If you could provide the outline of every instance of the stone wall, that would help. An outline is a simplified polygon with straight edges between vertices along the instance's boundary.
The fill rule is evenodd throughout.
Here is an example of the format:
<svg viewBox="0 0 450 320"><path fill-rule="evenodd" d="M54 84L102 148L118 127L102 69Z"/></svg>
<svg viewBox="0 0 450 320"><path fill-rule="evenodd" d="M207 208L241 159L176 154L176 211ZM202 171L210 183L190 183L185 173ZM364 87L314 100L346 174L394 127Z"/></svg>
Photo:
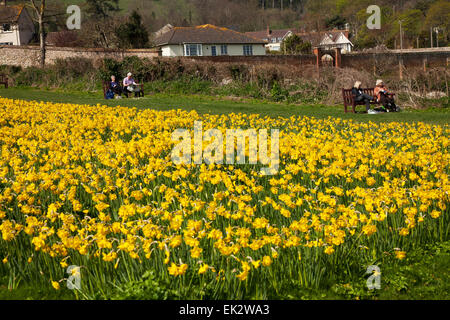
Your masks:
<svg viewBox="0 0 450 320"><path fill-rule="evenodd" d="M342 67L352 67L358 69L364 69L369 71L392 68L397 68L401 63L404 68L417 68L446 67L450 62L450 50L443 48L442 51L409 51L401 52L397 51L393 52L373 53L355 53L342 55Z"/></svg>
<svg viewBox="0 0 450 320"><path fill-rule="evenodd" d="M443 67L450 64L450 48L439 48L439 50L414 50L394 51L375 53L354 53L341 55L340 67L347 68L363 69L371 72L375 70L384 71L387 69L397 68L401 62L404 68ZM184 59L191 59L197 61L221 62L236 63L261 64L285 64L294 66L313 65L317 63L315 55L267 55L265 56L252 56L248 57L242 56L230 56L184 57Z"/></svg>
<svg viewBox="0 0 450 320"><path fill-rule="evenodd" d="M95 62L106 58L116 59L120 60L128 56L136 56L142 58L152 58L158 56L158 51L154 49L143 49L121 50L112 50L97 48L92 49L88 48L69 48L47 47L46 58L46 64L53 64L58 59L62 59L78 57L91 59ZM35 66L39 66L39 47L33 46L6 46L2 45L0 48L0 65L19 65L23 67Z"/></svg>
<svg viewBox="0 0 450 320"><path fill-rule="evenodd" d="M280 64L296 66L309 65L314 65L316 60L316 56L312 55L275 55L253 56L213 56L191 57L184 57L184 59L190 59L196 61L203 61L216 62L221 63L221 62L241 64L243 63L252 64Z"/></svg>
<svg viewBox="0 0 450 320"><path fill-rule="evenodd" d="M376 73L382 73L393 69L400 70L403 68L418 67L426 69L430 67L444 67L449 65L450 61L450 48L434 48L432 49L394 50L386 52L370 53L358 53L344 54L341 56L340 67L346 68L348 67L365 70ZM50 64L54 63L57 59L62 59L74 57L80 57L94 60L94 63L105 58L110 58L120 60L128 56L136 56L142 58L153 58L158 57L158 51L153 49L115 50L101 49L48 47L46 63ZM205 61L221 63L252 64L290 65L295 66L316 65L317 61L316 56L312 54L310 55L276 55L254 56L225 56L184 57L182 58L196 61ZM19 65L23 67L35 66L39 66L39 47L33 46L0 46L0 65Z"/></svg>

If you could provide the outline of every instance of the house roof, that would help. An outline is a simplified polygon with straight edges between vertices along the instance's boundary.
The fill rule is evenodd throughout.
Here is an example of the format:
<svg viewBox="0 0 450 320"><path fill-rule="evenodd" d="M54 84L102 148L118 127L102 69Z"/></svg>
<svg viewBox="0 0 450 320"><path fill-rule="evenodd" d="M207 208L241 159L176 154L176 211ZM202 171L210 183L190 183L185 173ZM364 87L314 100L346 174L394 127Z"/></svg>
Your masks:
<svg viewBox="0 0 450 320"><path fill-rule="evenodd" d="M154 36L155 38L158 37L174 28L171 24L167 24L161 28L155 32L154 31Z"/></svg>
<svg viewBox="0 0 450 320"><path fill-rule="evenodd" d="M14 6L0 6L0 23L16 23L19 19L20 16L24 10L25 5L18 5Z"/></svg>
<svg viewBox="0 0 450 320"><path fill-rule="evenodd" d="M330 32L325 32L325 33L332 41L336 43L340 36L343 35L346 39L347 37L347 41L349 41L348 38L348 32L342 31L335 32L337 31L332 31Z"/></svg>
<svg viewBox="0 0 450 320"><path fill-rule="evenodd" d="M171 44L196 43L207 44L265 44L265 41L228 29L208 24L194 27L175 27L172 29L155 38L154 42L156 46L161 46Z"/></svg>
<svg viewBox="0 0 450 320"><path fill-rule="evenodd" d="M353 45L348 38L349 34L349 30L331 30L329 31L318 32L304 33L297 33L298 36L304 40L302 41L307 41L311 43L313 47L316 47L320 45L328 38L331 40L333 44L336 44L336 42L342 34L348 40L344 43L349 43Z"/></svg>
<svg viewBox="0 0 450 320"><path fill-rule="evenodd" d="M245 35L255 38L259 39L278 38L283 38L292 30L288 29L282 29L278 30L271 30L271 32L269 36L267 30L261 31L250 32L246 32Z"/></svg>
<svg viewBox="0 0 450 320"><path fill-rule="evenodd" d="M302 34L297 34L302 40L306 42L310 42L313 47L317 47L321 42L324 36L323 34L317 33L300 33Z"/></svg>

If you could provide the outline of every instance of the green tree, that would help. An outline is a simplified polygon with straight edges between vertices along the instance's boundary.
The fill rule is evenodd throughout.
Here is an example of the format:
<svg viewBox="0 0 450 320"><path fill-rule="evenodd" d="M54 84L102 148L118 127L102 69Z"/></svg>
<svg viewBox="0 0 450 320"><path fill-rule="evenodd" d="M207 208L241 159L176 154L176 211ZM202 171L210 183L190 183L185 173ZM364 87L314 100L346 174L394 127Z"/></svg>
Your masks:
<svg viewBox="0 0 450 320"><path fill-rule="evenodd" d="M99 46L107 48L114 46L113 33L114 29L113 26L117 23L115 18L111 17L119 11L118 0L86 0L85 5L88 20L82 24L84 25L83 30L88 29L91 34L92 41L95 46Z"/></svg>
<svg viewBox="0 0 450 320"><path fill-rule="evenodd" d="M381 7L381 29L368 30L366 22L370 14L367 13L366 8L359 11L356 15L360 24L359 31L354 42L357 49L368 48L383 45L387 46L392 44L394 32L392 30L394 23L399 23L395 20L391 7Z"/></svg>
<svg viewBox="0 0 450 320"><path fill-rule="evenodd" d="M339 29L343 29L345 26L347 22L346 19L338 15L337 15L325 20L325 25L327 29L335 29L333 28Z"/></svg>
<svg viewBox="0 0 450 320"><path fill-rule="evenodd" d="M149 46L149 35L147 31L142 23L142 19L137 11L133 11L129 19L129 21L119 26L116 30L116 35L119 40L119 46L122 48L145 48Z"/></svg>
<svg viewBox="0 0 450 320"><path fill-rule="evenodd" d="M422 33L423 27L424 16L421 10L417 9L412 9L406 11L398 16L397 20L396 18L397 23L393 23L391 30L391 37L394 38L399 37L400 33L400 25L397 21L401 21L402 31L403 35L404 47L406 47L408 42L410 43L410 46L414 47L414 44L417 40L417 44L419 41L419 37Z"/></svg>
<svg viewBox="0 0 450 320"><path fill-rule="evenodd" d="M114 13L119 11L119 5L118 0L86 0L87 12L91 17L104 20L108 18Z"/></svg>
<svg viewBox="0 0 450 320"><path fill-rule="evenodd" d="M310 42L304 42L298 35L294 34L287 38L283 41L281 46L282 52L286 53L287 54L307 54L311 53L312 46Z"/></svg>
<svg viewBox="0 0 450 320"><path fill-rule="evenodd" d="M440 0L430 6L429 10L428 10L425 22L425 26L427 30L438 27L440 30L440 45L442 40L446 43L443 45L448 44L449 40L450 18L450 2L446 0Z"/></svg>
<svg viewBox="0 0 450 320"><path fill-rule="evenodd" d="M423 14L425 16L428 11L433 2L437 1L435 0L420 0L414 5L414 9L416 9L420 10Z"/></svg>
<svg viewBox="0 0 450 320"><path fill-rule="evenodd" d="M345 8L350 6L350 1L348 0L337 0L336 3L336 9L339 14L343 12Z"/></svg>

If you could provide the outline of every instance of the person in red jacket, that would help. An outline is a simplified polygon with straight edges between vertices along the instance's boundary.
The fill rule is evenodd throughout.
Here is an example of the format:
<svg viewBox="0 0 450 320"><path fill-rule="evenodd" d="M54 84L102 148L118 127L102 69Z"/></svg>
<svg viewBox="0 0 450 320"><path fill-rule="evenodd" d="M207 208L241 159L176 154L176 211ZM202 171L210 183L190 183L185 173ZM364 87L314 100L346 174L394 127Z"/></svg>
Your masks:
<svg viewBox="0 0 450 320"><path fill-rule="evenodd" d="M396 105L394 99L392 95L387 88L384 83L383 80L380 79L376 81L376 86L374 90L375 97L377 100L377 102L381 103L385 112L392 112L399 111L399 109Z"/></svg>

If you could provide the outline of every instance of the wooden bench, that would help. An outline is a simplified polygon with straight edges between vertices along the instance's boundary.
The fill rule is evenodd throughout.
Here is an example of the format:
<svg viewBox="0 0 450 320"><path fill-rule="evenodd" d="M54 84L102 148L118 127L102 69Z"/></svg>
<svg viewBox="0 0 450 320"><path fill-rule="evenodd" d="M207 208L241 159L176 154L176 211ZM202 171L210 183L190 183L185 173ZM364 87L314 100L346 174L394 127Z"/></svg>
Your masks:
<svg viewBox="0 0 450 320"><path fill-rule="evenodd" d="M109 89L111 81L103 81L103 86L102 84L104 97L106 100L106 95ZM145 94L144 91L144 85L145 84L141 83L137 86L139 86L142 94L142 96L143 98ZM128 92L128 94L133 94L132 92ZM122 88L123 90L123 87Z"/></svg>
<svg viewBox="0 0 450 320"><path fill-rule="evenodd" d="M356 106L359 105L365 105L365 101L355 101L352 93L352 89L346 89L342 88L342 94L343 96L345 113L349 112L348 111L347 107L350 106L352 107L352 112L356 114ZM373 105L379 105L380 103L376 101L374 90L376 88L362 88L363 92L374 98L374 101L369 102ZM389 94L391 97L395 96L395 94Z"/></svg>
<svg viewBox="0 0 450 320"><path fill-rule="evenodd" d="M8 77L6 75L2 74L0 74L0 86L2 83L5 87L6 90L8 87Z"/></svg>

